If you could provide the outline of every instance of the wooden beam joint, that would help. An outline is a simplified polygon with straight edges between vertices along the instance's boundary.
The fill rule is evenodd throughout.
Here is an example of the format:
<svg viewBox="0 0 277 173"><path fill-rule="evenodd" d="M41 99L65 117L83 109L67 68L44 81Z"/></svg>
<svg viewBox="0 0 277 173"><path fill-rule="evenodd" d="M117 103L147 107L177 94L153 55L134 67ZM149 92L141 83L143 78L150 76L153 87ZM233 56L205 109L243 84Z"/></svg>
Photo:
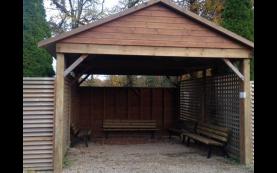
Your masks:
<svg viewBox="0 0 277 173"><path fill-rule="evenodd" d="M234 66L230 61L231 60L226 59L222 59L226 64L226 65L230 67L233 72L243 81L244 81L244 77L242 73L237 69L238 68Z"/></svg>
<svg viewBox="0 0 277 173"><path fill-rule="evenodd" d="M85 54L83 55L82 55L73 63L64 71L64 77L65 77L77 67L84 59L88 57L88 56L89 55Z"/></svg>

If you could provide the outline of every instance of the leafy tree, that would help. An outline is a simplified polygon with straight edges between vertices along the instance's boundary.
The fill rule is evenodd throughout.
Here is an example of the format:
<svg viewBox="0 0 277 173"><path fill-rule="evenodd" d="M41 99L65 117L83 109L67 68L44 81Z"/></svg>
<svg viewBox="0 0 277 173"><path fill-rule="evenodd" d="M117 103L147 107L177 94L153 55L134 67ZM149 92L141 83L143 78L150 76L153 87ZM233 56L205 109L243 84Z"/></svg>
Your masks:
<svg viewBox="0 0 277 173"><path fill-rule="evenodd" d="M222 26L252 41L254 41L254 23L253 0L227 0L224 5L224 10L222 16ZM253 80L254 78L254 57L251 62L250 79Z"/></svg>
<svg viewBox="0 0 277 173"><path fill-rule="evenodd" d="M52 58L49 53L45 50L37 47L37 42L45 38L50 37L50 31L45 19L45 11L43 5L43 0L24 0L23 3L23 76L29 77L38 76L53 76L54 72L52 66Z"/></svg>
<svg viewBox="0 0 277 173"><path fill-rule="evenodd" d="M221 16L223 9L223 4L224 0L174 0L175 3L180 6L205 18L218 24L221 20Z"/></svg>

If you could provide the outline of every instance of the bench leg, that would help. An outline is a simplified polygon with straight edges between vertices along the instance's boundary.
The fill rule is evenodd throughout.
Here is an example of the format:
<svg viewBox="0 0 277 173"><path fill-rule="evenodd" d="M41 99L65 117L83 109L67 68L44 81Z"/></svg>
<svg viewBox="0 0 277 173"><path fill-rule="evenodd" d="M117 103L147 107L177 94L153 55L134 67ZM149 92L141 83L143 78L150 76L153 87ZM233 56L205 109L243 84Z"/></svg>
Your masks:
<svg viewBox="0 0 277 173"><path fill-rule="evenodd" d="M151 139L154 139L154 132L151 132Z"/></svg>
<svg viewBox="0 0 277 173"><path fill-rule="evenodd" d="M87 148L88 146L88 136L84 136L84 141Z"/></svg>
<svg viewBox="0 0 277 173"><path fill-rule="evenodd" d="M105 137L107 140L108 136L108 132L105 132Z"/></svg>
<svg viewBox="0 0 277 173"><path fill-rule="evenodd" d="M223 156L225 157L226 156L227 158L231 158L230 157L227 151L225 146L222 147Z"/></svg>
<svg viewBox="0 0 277 173"><path fill-rule="evenodd" d="M212 147L211 145L208 145L208 153L207 158L210 158L211 157Z"/></svg>
<svg viewBox="0 0 277 173"><path fill-rule="evenodd" d="M186 136L181 134L182 144L184 144L186 140L187 137Z"/></svg>
<svg viewBox="0 0 277 173"><path fill-rule="evenodd" d="M188 137L187 140L187 145L189 148L190 142L190 137Z"/></svg>

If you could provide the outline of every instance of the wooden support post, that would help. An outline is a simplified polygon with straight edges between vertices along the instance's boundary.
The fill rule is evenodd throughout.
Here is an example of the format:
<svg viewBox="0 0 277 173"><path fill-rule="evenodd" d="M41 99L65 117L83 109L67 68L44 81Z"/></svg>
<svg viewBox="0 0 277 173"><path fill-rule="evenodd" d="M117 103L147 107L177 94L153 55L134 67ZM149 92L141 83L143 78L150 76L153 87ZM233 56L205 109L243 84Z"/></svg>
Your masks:
<svg viewBox="0 0 277 173"><path fill-rule="evenodd" d="M129 89L131 88L127 88L127 107L126 105L127 111L127 118L129 121Z"/></svg>
<svg viewBox="0 0 277 173"><path fill-rule="evenodd" d="M64 101L64 70L65 66L64 61L64 54L57 53L56 75L55 98L56 96L55 103L55 111L54 122L55 122L54 129L54 153L53 157L54 169L54 173L60 173L62 172L63 160L63 134L63 121Z"/></svg>
<svg viewBox="0 0 277 173"><path fill-rule="evenodd" d="M250 100L250 60L248 59L244 59L246 60L242 60L242 70L244 77L244 81L241 82L240 103L240 160L242 164L249 165L251 162L252 157L251 142L251 121Z"/></svg>
<svg viewBox="0 0 277 173"><path fill-rule="evenodd" d="M64 77L65 77L72 71L86 58L87 58L88 55L83 55L81 56L73 63L64 71Z"/></svg>
<svg viewBox="0 0 277 173"><path fill-rule="evenodd" d="M106 90L107 89L103 88L103 109L104 107L103 112L103 116L105 120L106 117Z"/></svg>
<svg viewBox="0 0 277 173"><path fill-rule="evenodd" d="M239 78L241 78L241 80L245 80L243 79L245 78L243 74L241 74L241 72L227 59L223 59L223 60L231 69L234 73L238 75Z"/></svg>
<svg viewBox="0 0 277 173"><path fill-rule="evenodd" d="M205 109L206 103L206 70L201 71L204 73L202 73L203 77L202 75L203 82L202 85L203 83L202 90L202 97L201 112L201 121L204 122L205 122L206 118L205 115L206 117L206 107Z"/></svg>
<svg viewBox="0 0 277 173"><path fill-rule="evenodd" d="M142 95L141 97L142 93L142 89L139 90L140 94L139 92L140 96L139 94L139 104L140 114L140 118L138 119L142 119Z"/></svg>

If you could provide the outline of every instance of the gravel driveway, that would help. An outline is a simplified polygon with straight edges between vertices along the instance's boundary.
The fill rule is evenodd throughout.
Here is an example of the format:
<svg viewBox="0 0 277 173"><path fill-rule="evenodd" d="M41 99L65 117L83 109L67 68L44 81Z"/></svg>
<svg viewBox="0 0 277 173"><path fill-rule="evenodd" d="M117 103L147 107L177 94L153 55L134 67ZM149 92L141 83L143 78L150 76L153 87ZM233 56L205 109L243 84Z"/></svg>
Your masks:
<svg viewBox="0 0 277 173"><path fill-rule="evenodd" d="M159 142L155 143L140 144L118 145L111 145L90 143L88 149L81 144L73 148L70 148L66 159L67 164L62 173L142 173L146 172L155 173L168 173L172 172L181 173L250 173L254 172L253 168L246 168L245 166L237 164L224 158L217 154L212 155L211 159L206 159L206 154L207 150L203 149L199 149L199 147L187 147L184 145L174 142Z"/></svg>

